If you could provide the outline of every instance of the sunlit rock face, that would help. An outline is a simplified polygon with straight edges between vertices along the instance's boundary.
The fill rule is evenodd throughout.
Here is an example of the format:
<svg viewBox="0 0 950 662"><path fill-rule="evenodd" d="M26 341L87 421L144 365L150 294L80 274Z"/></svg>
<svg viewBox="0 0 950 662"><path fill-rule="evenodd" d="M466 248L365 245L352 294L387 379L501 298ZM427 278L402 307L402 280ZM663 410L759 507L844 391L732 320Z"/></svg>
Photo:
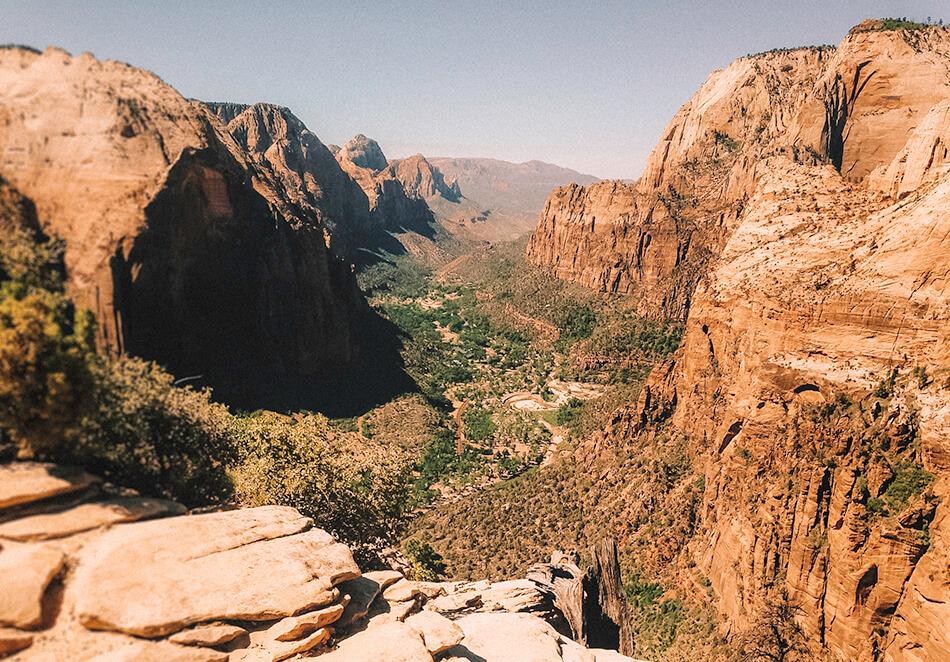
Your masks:
<svg viewBox="0 0 950 662"><path fill-rule="evenodd" d="M655 371L636 406L617 415L609 428L581 449L590 463L623 439L668 419L672 431L687 437L706 487L697 532L682 554L683 573L699 572L710 580L718 609L734 633L754 623L769 593L786 588L810 640L845 660L941 660L950 648L948 637L950 498L950 297L948 119L950 96L950 30L936 27L916 31L852 32L837 49L808 49L744 57L711 77L669 124L637 185L613 183L560 189L552 193L526 255L561 277L604 290L634 295L645 315L686 318L685 340L674 361ZM935 478L898 500L894 486L918 469Z"/></svg>

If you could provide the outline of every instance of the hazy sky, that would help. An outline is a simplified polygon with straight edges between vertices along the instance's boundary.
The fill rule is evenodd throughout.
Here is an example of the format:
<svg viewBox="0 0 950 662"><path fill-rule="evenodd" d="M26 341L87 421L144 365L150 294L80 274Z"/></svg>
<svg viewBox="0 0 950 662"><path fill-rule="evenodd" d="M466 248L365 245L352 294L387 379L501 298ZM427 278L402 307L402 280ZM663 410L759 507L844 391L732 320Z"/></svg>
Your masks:
<svg viewBox="0 0 950 662"><path fill-rule="evenodd" d="M376 138L391 159L419 152L431 156L485 156L513 161L544 160L606 178L637 178L664 125L712 71L740 56L773 48L840 42L849 28L868 17L950 18L947 0L770 2L766 0L638 2L542 2L496 1L306 2L186 1L0 0L0 43L23 43L40 49L53 44L76 54L88 50L101 59L114 59L152 70L187 97L250 103L264 101L289 106L325 143L343 143L358 132Z"/></svg>

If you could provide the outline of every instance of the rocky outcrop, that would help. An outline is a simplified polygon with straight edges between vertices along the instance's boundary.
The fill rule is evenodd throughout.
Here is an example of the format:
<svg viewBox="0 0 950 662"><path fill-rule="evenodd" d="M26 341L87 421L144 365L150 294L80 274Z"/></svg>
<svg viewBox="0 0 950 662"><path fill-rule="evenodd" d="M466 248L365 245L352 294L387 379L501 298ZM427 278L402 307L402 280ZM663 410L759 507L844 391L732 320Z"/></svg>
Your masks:
<svg viewBox="0 0 950 662"><path fill-rule="evenodd" d="M318 219L320 224L330 234L330 247L342 256L353 250L345 241L365 233L369 222L369 202L359 185L344 172L332 154L308 128L286 108L262 103L246 106L216 103L207 105L225 122L232 137L256 165L255 176L261 180L262 188L279 194L268 200L271 204L284 208L288 217Z"/></svg>
<svg viewBox="0 0 950 662"><path fill-rule="evenodd" d="M878 190L890 197L901 198L923 190L929 185L941 181L950 171L950 98L936 104L919 124L907 142L890 164L876 168L869 176L869 187Z"/></svg>
<svg viewBox="0 0 950 662"><path fill-rule="evenodd" d="M688 310L691 294L696 282L734 218L727 218L724 212L711 216L697 216L695 208L684 209L652 195L642 196L634 186L616 182L605 182L585 187L574 185L558 189L549 197L536 229L529 242L526 255L529 261L551 267L556 276L603 291L640 295L640 314L645 317L683 318Z"/></svg>
<svg viewBox="0 0 950 662"><path fill-rule="evenodd" d="M612 651L589 650L556 631L544 619L555 615L549 594L529 580L496 583L414 582L395 571L360 572L347 548L290 507L272 507L161 517L148 521L103 524L44 542L17 542L0 533L0 655L14 653L13 660L70 659L106 661L259 662L313 658L369 662L462 659L610 660L630 660ZM89 508L109 501L108 492L51 489L57 475L69 476L69 485L82 485L81 474L55 466L25 463L0 466L0 484L8 494L19 494L20 502L0 508L9 525L21 522L24 503L35 509L30 517L52 517L71 506L70 500L81 494Z"/></svg>
<svg viewBox="0 0 950 662"><path fill-rule="evenodd" d="M321 530L309 529L313 522L289 508L266 507L239 511L163 520L112 529L82 551L72 584L77 594L75 611L80 622L88 628L113 630L146 637L164 636L191 624L221 620L263 620L285 617L331 604L340 594L333 586L360 574L348 549ZM239 575L240 585L233 584Z"/></svg>
<svg viewBox="0 0 950 662"><path fill-rule="evenodd" d="M347 162L359 168L379 172L387 168L388 162L377 142L362 134L357 134L351 141L335 153L336 157L342 162Z"/></svg>
<svg viewBox="0 0 950 662"><path fill-rule="evenodd" d="M462 196L457 180L446 181L444 175L427 161L420 153L411 157L392 161L388 166L389 174L402 183L404 189L410 197L425 199L438 197L451 202L459 202Z"/></svg>
<svg viewBox="0 0 950 662"><path fill-rule="evenodd" d="M0 175L30 202L42 231L65 239L69 292L77 303L96 312L101 346L158 360L179 374L202 375L210 382L261 373L314 374L342 364L356 354L355 316L363 304L348 266L335 258L327 249L325 220L340 202L310 196L239 144L203 104L186 100L153 74L114 62L97 62L89 53L74 57L52 48L41 54L17 48L0 49ZM274 152L289 149L277 143Z"/></svg>
<svg viewBox="0 0 950 662"><path fill-rule="evenodd" d="M369 262L386 253L398 255L408 252L439 251L436 242L439 229L433 214L421 192L422 178L417 181L411 175L411 167L403 168L402 173L411 185L408 189L397 176L397 167L390 167L377 142L360 134L334 154L340 165L361 187L369 202L369 222L366 230L359 235L348 237L351 254L357 264ZM421 242L425 248L416 246Z"/></svg>
<svg viewBox="0 0 950 662"><path fill-rule="evenodd" d="M950 187L946 179L919 198L887 206L845 182L830 165L816 172L790 163L772 163L776 174L765 177L714 271L698 290L689 318L675 390L678 406L673 419L706 458L706 524L711 539L699 557L730 621L740 628L755 614L758 596L781 572L794 600L803 607L809 633L843 659L864 660L886 652L888 659L937 659L948 643L933 628L934 613L916 599L911 582L941 549L932 543L950 535L943 530L948 437L942 403L944 385L909 378L911 369L938 372L949 366L945 327L950 321L944 282L948 268L943 247ZM890 521L876 516L869 500L880 499L898 469L916 463L939 478L931 490L892 508ZM903 396L896 400L875 385L896 369L908 377L893 388ZM929 574L932 598L950 589L950 584ZM902 634L883 635L895 620ZM919 452L910 444L919 435Z"/></svg>

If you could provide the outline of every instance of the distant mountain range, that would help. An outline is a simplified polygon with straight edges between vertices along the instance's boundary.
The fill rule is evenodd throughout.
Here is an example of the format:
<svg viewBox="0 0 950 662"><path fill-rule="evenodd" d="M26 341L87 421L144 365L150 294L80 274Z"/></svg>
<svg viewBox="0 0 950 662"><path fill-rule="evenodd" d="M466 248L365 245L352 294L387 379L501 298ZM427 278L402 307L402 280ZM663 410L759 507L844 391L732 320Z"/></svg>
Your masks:
<svg viewBox="0 0 950 662"><path fill-rule="evenodd" d="M581 173L574 170L535 160L518 164L490 158L431 157L426 160L443 173L447 180L454 179L465 196L497 212L538 215L543 208L545 201L553 189L573 183L587 185L602 181L597 177Z"/></svg>

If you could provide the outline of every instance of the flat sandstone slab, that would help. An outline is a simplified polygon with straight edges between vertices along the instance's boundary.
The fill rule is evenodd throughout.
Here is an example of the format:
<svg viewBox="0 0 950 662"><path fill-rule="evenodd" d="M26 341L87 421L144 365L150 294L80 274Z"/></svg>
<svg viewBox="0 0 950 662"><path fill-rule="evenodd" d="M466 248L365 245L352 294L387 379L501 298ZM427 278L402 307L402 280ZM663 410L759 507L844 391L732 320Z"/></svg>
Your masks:
<svg viewBox="0 0 950 662"><path fill-rule="evenodd" d="M64 563L64 552L49 545L26 545L6 546L0 553L0 625L10 625L20 628L31 628L40 625L42 618L42 602L47 587Z"/></svg>
<svg viewBox="0 0 950 662"><path fill-rule="evenodd" d="M349 549L321 530L309 529L311 521L290 507L265 507L118 525L84 548L69 589L75 597L75 611L81 623L88 628L113 630L148 637L163 636L197 623L221 620L264 620L281 618L330 604L340 595L334 585L360 575Z"/></svg>
<svg viewBox="0 0 950 662"><path fill-rule="evenodd" d="M48 498L82 490L97 482L97 478L78 469L50 464L27 462L15 462L0 466L0 510Z"/></svg>
<svg viewBox="0 0 950 662"><path fill-rule="evenodd" d="M121 497L100 502L83 504L61 512L35 515L0 524L0 537L22 541L33 541L60 538L107 525L171 515L184 515L187 509L180 504L170 501L136 497Z"/></svg>
<svg viewBox="0 0 950 662"><path fill-rule="evenodd" d="M422 634L413 628L402 623L396 622L373 627L340 641L337 649L319 657L322 662L432 662L432 656L426 648Z"/></svg>
<svg viewBox="0 0 950 662"><path fill-rule="evenodd" d="M229 658L228 654L209 649L181 646L165 642L130 642L130 643L114 651L97 656L87 662L227 662Z"/></svg>

